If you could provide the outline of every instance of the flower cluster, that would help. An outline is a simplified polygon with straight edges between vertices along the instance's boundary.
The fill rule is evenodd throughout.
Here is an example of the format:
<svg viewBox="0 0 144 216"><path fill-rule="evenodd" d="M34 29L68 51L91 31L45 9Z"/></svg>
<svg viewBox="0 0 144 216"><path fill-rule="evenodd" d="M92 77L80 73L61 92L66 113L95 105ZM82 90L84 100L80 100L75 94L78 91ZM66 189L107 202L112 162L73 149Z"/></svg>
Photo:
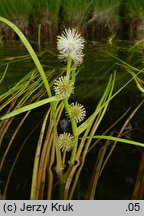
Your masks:
<svg viewBox="0 0 144 216"><path fill-rule="evenodd" d="M75 143L74 136L73 136L69 133L62 133L64 134L60 134L59 137L59 146L62 151L70 151L73 147Z"/></svg>
<svg viewBox="0 0 144 216"><path fill-rule="evenodd" d="M57 37L57 47L60 53L59 55L59 59L62 61L68 60L67 59L69 54L71 56L72 60L73 60L75 65L78 65L82 63L83 61L83 57L84 55L82 51L83 51L84 45L84 41L83 37L79 34L77 30L73 28L72 29L68 28L70 29L65 29L65 30L62 34L62 35Z"/></svg>
<svg viewBox="0 0 144 216"><path fill-rule="evenodd" d="M71 119L76 121L77 123L83 121L83 120L86 115L86 111L83 105L80 104L76 102L75 104L73 103L72 102L69 106L70 110L70 117Z"/></svg>
<svg viewBox="0 0 144 216"><path fill-rule="evenodd" d="M82 36L78 33L76 29L71 29L69 28L64 31L61 36L58 36L57 41L57 47L60 54L59 53L59 58L60 60L69 62L70 57L75 65L79 65L82 63L84 54L83 53L84 44L84 40ZM69 70L71 72L68 67L67 71L66 76L62 76L54 82L54 89L56 97L62 100L66 98L67 98L67 100L74 91L74 84L71 80L71 77L70 72L68 75ZM80 123L84 119L86 115L86 111L83 105L80 104L76 102L77 103L72 103L68 105L68 107L66 107L67 113L68 117L69 116L70 120L75 121L75 123ZM75 140L74 136L69 133L65 132L62 134L60 134L58 140L60 149L64 152L69 151L72 149L75 144ZM68 104L68 99L67 101ZM66 104L64 105L67 106Z"/></svg>
<svg viewBox="0 0 144 216"><path fill-rule="evenodd" d="M72 93L74 92L74 88L73 83L64 76L65 77L61 76L58 80L55 80L54 84L54 88L53 86L55 93L55 94L59 99L63 99L69 97L71 94Z"/></svg>

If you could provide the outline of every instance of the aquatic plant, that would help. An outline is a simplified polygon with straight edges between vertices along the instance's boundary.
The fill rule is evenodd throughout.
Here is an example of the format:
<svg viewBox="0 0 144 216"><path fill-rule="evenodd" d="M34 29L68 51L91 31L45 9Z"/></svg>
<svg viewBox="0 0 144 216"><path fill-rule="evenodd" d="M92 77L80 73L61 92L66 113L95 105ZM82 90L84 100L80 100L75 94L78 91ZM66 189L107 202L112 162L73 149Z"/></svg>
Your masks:
<svg viewBox="0 0 144 216"><path fill-rule="evenodd" d="M28 35L29 28L29 17L31 13L32 7L31 2L33 1L29 0L23 0L19 1L15 0L1 0L0 5L1 3L0 12L0 16L4 17L10 20L18 26L22 31L25 35ZM1 24L1 31L4 35L6 39L16 39L16 36L14 32L10 30L10 29L7 25L3 24Z"/></svg>
<svg viewBox="0 0 144 216"><path fill-rule="evenodd" d="M119 14L119 12L120 0L93 0L92 8L91 17L88 21L87 24L91 30L93 37L97 34L97 33L101 35L101 37L107 33L108 34L112 34L112 35L117 32L120 27Z"/></svg>
<svg viewBox="0 0 144 216"><path fill-rule="evenodd" d="M59 199L72 199L82 170L84 167L86 157L92 146L97 144L92 142L96 139L100 140L101 139L122 142L139 146L144 146L144 144L136 141L119 138L120 137L109 136L105 134L97 135L97 130L104 117L110 102L130 81L123 86L117 92L113 93L116 75L116 73L111 74L105 90L98 103L94 111L90 116L86 118L86 111L83 105L78 102L69 103L70 97L74 90L75 82L78 68L82 62L81 60L78 65L72 55L73 51L79 58L79 55L83 54L83 46L84 40L77 30L67 29L58 39L57 43L62 45L62 41L66 39L68 40L63 49L60 49L60 54L65 56L66 66L58 77L52 78L53 72L46 73L36 54L27 39L17 27L11 22L6 19L0 17L0 20L8 25L18 34L29 53L35 64L36 68L12 88L7 92L0 96L0 99L2 103L1 108L2 113L0 119L0 128L1 136L0 140L2 145L3 138L9 126L15 117L23 113L13 134L6 146L0 162L0 170L1 172L5 162L10 148L13 148L13 141L30 113L33 109L47 105L45 113L43 114L39 129L39 135L36 140L37 144L36 149L32 176L31 193L30 199L51 199L55 196L53 192L59 184ZM66 114L71 126L71 133L66 132L62 133L58 131L58 125L63 112ZM20 147L9 171L5 187L5 195L10 181L11 175L20 155L22 148L29 137L26 137ZM93 181L92 192L88 198L93 198L96 189ZM75 34L78 36L81 46L76 46ZM55 173L54 175L53 168L55 164ZM61 98L59 92L59 90L63 95ZM76 32L73 36L72 32ZM67 36L71 34L71 38Z"/></svg>
<svg viewBox="0 0 144 216"><path fill-rule="evenodd" d="M91 6L92 1L86 0L76 0L78 1L73 0L69 1L70 0L63 0L62 5L62 27L69 27L69 26L73 27L77 29L81 32L84 33L85 29L86 19L87 21L90 12Z"/></svg>
<svg viewBox="0 0 144 216"><path fill-rule="evenodd" d="M126 1L125 2L125 3L127 7L128 13L130 17L132 17L136 16L134 17L138 16L141 17L139 16L143 16L144 12L144 2L141 0L136 0L138 1L130 0L132 1L128 0Z"/></svg>
<svg viewBox="0 0 144 216"><path fill-rule="evenodd" d="M54 41L54 36L56 39L56 35L58 30L59 12L61 4L61 0L54 0L56 1L50 0L37 0L33 1L32 25L34 29L34 31L38 31L37 29L41 30L40 31L40 35L41 39L43 38L46 39L44 40L49 39L51 43L53 38Z"/></svg>
<svg viewBox="0 0 144 216"><path fill-rule="evenodd" d="M128 0L125 2L127 14L127 18L130 26L130 34L131 38L135 38L140 40L143 39L144 33L144 20L143 22L144 18L144 2L141 0L134 1L134 0Z"/></svg>

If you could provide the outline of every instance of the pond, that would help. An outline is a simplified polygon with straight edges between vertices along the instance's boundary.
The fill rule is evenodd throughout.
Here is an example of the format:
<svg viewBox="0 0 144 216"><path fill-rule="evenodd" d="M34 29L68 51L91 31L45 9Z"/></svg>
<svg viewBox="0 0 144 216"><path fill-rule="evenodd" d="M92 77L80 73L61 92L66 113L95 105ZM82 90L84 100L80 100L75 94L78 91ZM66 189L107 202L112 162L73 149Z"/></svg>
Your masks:
<svg viewBox="0 0 144 216"><path fill-rule="evenodd" d="M134 42L123 41L119 40L112 43L107 41L101 42L90 41L86 43L84 62L77 76L76 82L75 93L70 100L77 100L86 106L87 117L92 114L105 89L109 79L110 75L116 71L116 75L115 92L133 77L128 73L123 66L123 61L139 69L143 68L143 48L142 44L134 44ZM136 197L134 192L137 185L137 176L141 159L143 155L143 148L132 146L125 143L118 143L115 147L102 173L97 182L97 187L94 199L121 199L142 198L144 194ZM43 109L37 109L32 112L30 117L26 121L15 140L14 144L9 153L1 173L1 190L3 192L11 165L23 141L28 135L30 131L35 130L26 142L20 154L10 179L6 197L8 199L29 199L34 157L37 142L39 127L39 123L46 108L45 105ZM130 113L141 103L143 96L136 86L135 82L131 81L111 102L96 134L101 134L119 119L119 122L108 133L118 135L126 120L131 117L131 119L123 131L124 138L135 140L139 142L144 142L144 120L143 103L137 111L135 115L130 117ZM6 66L8 65L8 69L0 86L0 92L1 94L8 90L30 71L35 67L27 52L20 42L6 42L0 49L0 77L3 76ZM81 174L74 199L87 199L89 193L90 177L93 172L104 143L100 141L97 146L91 150L86 159L85 166ZM54 47L49 48L49 44L44 44L44 51L37 51L38 55L46 70L55 68L58 69L66 66L62 63L57 60L57 52ZM10 126L6 133L2 143L2 153L6 144L13 134L19 120L16 118L15 122ZM109 143L104 157L106 158L111 149L111 143ZM52 198L57 198L56 193ZM37 49L34 43L35 50ZM37 125L35 129L33 127ZM95 171L98 172L97 168ZM124 113L126 113L123 118Z"/></svg>

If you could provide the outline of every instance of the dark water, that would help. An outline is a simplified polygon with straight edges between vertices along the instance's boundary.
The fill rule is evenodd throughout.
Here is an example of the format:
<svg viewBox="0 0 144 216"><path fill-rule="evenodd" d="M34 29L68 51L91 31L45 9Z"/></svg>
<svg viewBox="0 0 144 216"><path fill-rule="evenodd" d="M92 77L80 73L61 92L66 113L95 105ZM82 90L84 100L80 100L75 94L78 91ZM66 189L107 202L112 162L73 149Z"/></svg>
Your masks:
<svg viewBox="0 0 144 216"><path fill-rule="evenodd" d="M96 42L88 42L86 45L84 62L77 77L74 99L78 100L86 106L87 115L90 115L94 110L105 88L111 73L117 72L115 91L129 80L132 76L118 64L121 63L114 57L118 57L122 60L130 64L139 68L143 67L143 46L135 46L133 42L117 41L112 44L106 42L102 43ZM102 174L99 180L97 189L95 199L131 199L136 179L140 161L143 149L138 147L133 147L126 144L119 144L115 149ZM3 45L0 50L0 77L1 77L7 64L9 64L8 70L3 81L0 85L0 92L2 93L10 88L25 75L35 67L27 52L23 46L19 43L8 43ZM33 136L30 140L31 144L31 151L29 151L29 144L26 144L19 158L19 162L16 166L14 170L7 195L9 199L29 199L29 194L31 174L33 162L33 155L35 151L35 144L38 136L36 128ZM136 87L135 83L131 82L111 103L99 129L99 134L106 130L113 123L129 108L133 109L135 107L141 102L143 97ZM144 117L143 106L142 106L126 128L127 132L126 138L144 142ZM93 149L87 158L85 167L79 182L78 188L79 198L81 199L85 199L85 194L89 180L88 176L90 176L97 157L99 146L98 149ZM55 54L55 48L53 48L50 53L49 50L44 56L39 53L40 58L48 68L60 67L65 66L61 63L59 63ZM33 118L37 118L37 123L41 117L39 110L35 110L23 129L15 142L19 142L27 136L27 132L33 129L31 122ZM116 135L124 123L124 119L111 131ZM13 132L14 128L10 128L5 138L5 144ZM4 168L3 175L5 179L10 162L8 161L7 165ZM13 160L15 150L12 150L10 161ZM45 48L50 49L47 44ZM25 161L25 155L27 155L27 159ZM20 56L22 58L15 58Z"/></svg>
<svg viewBox="0 0 144 216"><path fill-rule="evenodd" d="M92 41L86 43L84 52L85 54L83 65L81 66L80 71L77 77L76 93L81 96L88 98L96 94L96 97L101 95L104 88L109 78L110 74L117 70L117 80L116 84L118 88L120 86L124 83L131 77L124 69L116 64L121 63L114 57L117 57L130 64L135 66L142 67L143 63L143 55L142 57L143 47L141 46L135 46L133 42L123 41L117 41L110 45L107 40L107 42L90 42ZM4 92L11 87L31 70L35 67L35 66L28 53L24 46L19 42L6 42L0 49L0 79L3 74L7 64L9 65L7 72L3 81L0 85L0 93ZM43 55L43 51L41 52L37 52L40 59L43 64L49 69L57 68L65 66L64 64L60 63L57 58L56 47L50 47L48 43L44 47L44 51L45 55ZM36 47L34 43L33 47ZM87 88L84 86L87 85Z"/></svg>

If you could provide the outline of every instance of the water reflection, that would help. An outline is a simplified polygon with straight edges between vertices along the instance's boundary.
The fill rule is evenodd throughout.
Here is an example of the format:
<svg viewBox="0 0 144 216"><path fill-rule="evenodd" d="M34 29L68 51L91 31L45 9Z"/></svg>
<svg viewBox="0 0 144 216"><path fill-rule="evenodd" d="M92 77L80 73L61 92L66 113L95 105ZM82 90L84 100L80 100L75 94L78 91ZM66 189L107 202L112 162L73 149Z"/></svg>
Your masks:
<svg viewBox="0 0 144 216"><path fill-rule="evenodd" d="M143 63L143 50L142 43L136 44L126 41L118 41L111 44L107 42L93 42L91 41L86 43L84 63L77 77L77 84L76 93L86 98L94 95L96 96L100 96L109 78L110 73L113 73L115 69L117 72L117 86L119 86L129 79L130 75L125 71L118 65L117 66L118 61L113 57L115 56L121 59L131 65L141 67ZM4 72L7 63L10 64L4 80L3 81L0 86L0 92L2 92L9 88L13 85L31 70L35 67L25 48L20 42L7 42L1 47L0 52L0 78ZM54 55L55 51L55 48L51 48L53 52L49 52L49 45L45 45L45 56L42 56L42 60L44 65L50 68L57 67L63 67L64 65L59 63L57 59L57 55ZM39 53L40 57L43 53ZM86 84L87 88L84 88ZM46 48L48 52L46 53Z"/></svg>

